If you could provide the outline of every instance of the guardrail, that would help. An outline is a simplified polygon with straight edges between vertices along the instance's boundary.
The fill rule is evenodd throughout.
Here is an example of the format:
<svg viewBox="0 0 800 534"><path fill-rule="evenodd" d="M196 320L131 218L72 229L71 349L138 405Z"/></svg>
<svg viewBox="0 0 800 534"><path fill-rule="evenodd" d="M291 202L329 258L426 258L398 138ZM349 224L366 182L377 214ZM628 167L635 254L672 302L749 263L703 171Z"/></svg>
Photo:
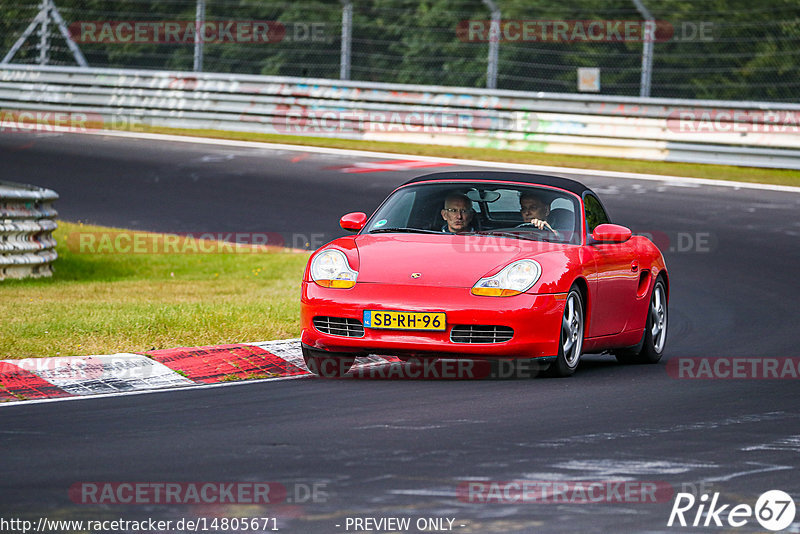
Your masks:
<svg viewBox="0 0 800 534"><path fill-rule="evenodd" d="M34 186L0 181L0 280L8 278L42 277L51 276L53 272L52 263L57 257L55 249L56 241L51 233L58 227L54 219L57 213L51 204L58 199L58 194L51 190Z"/></svg>
<svg viewBox="0 0 800 534"><path fill-rule="evenodd" d="M24 130L34 123L42 128L54 121L57 129L78 131L91 128L135 129L147 126L238 131L504 149L551 153L781 168L800 169L800 104L642 98L507 91L230 74L6 65L0 68L0 130ZM30 111L49 112L51 116L31 114Z"/></svg>

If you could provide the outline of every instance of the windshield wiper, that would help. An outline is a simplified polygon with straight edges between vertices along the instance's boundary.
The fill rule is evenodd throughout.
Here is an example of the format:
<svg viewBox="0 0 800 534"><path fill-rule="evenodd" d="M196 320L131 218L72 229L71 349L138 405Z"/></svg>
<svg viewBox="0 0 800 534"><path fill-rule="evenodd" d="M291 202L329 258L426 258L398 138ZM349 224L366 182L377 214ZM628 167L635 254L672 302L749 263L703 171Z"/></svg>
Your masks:
<svg viewBox="0 0 800 534"><path fill-rule="evenodd" d="M438 231L416 228L404 227L399 228L383 228L372 230L368 233L372 234L375 233L390 233L394 232L403 233L415 233L438 234L442 234L442 232Z"/></svg>

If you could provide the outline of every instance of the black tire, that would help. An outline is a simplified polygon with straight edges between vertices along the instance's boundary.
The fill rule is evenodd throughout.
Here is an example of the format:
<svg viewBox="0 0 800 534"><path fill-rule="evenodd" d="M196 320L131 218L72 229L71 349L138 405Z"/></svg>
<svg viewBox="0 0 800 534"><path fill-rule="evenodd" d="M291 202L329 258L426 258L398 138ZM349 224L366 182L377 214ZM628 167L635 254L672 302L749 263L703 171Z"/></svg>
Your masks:
<svg viewBox="0 0 800 534"><path fill-rule="evenodd" d="M663 354L666 341L668 321L668 303L665 283L662 278L658 278L652 290L650 302L648 307L646 324L642 339L635 347L620 350L615 352L615 356L618 362L626 364L653 364L658 362Z"/></svg>
<svg viewBox="0 0 800 534"><path fill-rule="evenodd" d="M577 287L573 286L567 296L560 332L558 356L545 373L548 377L567 377L572 375L579 365L584 337L585 317L585 311L581 294Z"/></svg>
<svg viewBox="0 0 800 534"><path fill-rule="evenodd" d="M335 378L343 376L350 370L356 358L346 353L335 353L323 351L302 346L302 352L305 363L309 371L318 376L328 378Z"/></svg>

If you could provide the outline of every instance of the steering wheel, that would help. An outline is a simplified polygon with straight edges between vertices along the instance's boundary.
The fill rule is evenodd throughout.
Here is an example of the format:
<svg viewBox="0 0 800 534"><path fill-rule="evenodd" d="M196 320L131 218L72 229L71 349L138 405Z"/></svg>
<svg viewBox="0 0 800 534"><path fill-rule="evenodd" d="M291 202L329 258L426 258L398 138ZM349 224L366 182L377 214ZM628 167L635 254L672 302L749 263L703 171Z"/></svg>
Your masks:
<svg viewBox="0 0 800 534"><path fill-rule="evenodd" d="M536 231L542 232L544 233L549 232L553 233L556 237L560 237L558 232L556 230L549 227L541 228L538 227L532 223L523 223L516 226L518 228L530 228Z"/></svg>

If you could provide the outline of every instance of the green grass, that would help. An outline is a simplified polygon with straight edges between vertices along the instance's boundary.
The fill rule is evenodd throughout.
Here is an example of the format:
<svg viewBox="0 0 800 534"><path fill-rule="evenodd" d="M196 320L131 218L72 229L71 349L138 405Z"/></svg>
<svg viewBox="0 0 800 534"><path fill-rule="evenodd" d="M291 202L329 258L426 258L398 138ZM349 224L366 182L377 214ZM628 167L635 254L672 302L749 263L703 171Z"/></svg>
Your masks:
<svg viewBox="0 0 800 534"><path fill-rule="evenodd" d="M141 352L153 349L258 341L299 336L299 306L300 282L308 254L279 249L240 248L225 254L181 253L192 248L184 246L165 254L115 253L91 254L92 248L79 248L75 232L104 232L112 229L60 222L56 233L59 254L53 278L1 281L0 286L0 359L46 356L57 356Z"/></svg>
<svg viewBox="0 0 800 534"><path fill-rule="evenodd" d="M773 169L641 160L553 154L484 148L454 147L327 138L210 130L198 130L146 127L147 132L215 138L349 149L429 156L516 163L650 174L656 174L781 185L800 186L800 170Z"/></svg>

